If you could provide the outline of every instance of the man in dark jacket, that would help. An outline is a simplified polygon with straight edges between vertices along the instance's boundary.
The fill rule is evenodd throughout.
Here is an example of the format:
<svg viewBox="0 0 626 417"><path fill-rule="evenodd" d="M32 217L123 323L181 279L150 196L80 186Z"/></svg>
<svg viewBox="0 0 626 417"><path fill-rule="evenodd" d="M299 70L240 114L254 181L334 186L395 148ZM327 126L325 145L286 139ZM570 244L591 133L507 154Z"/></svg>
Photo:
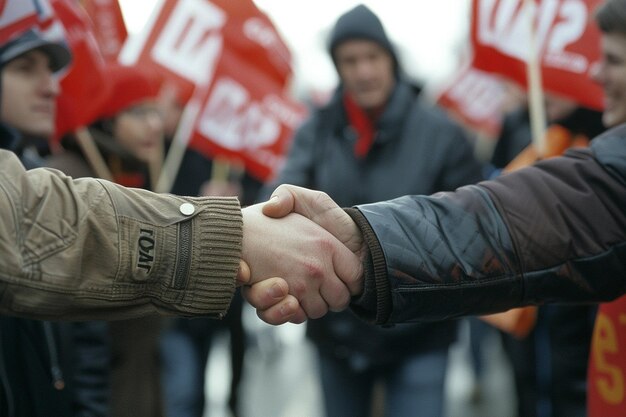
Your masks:
<svg viewBox="0 0 626 417"><path fill-rule="evenodd" d="M59 323L4 317L0 317L0 415L18 416L106 416L108 412L108 378L109 352L107 342L107 328L104 322ZM39 165L37 152L28 152L25 145L29 139L44 141L54 132L55 102L59 87L56 73L67 66L70 61L70 53L65 45L45 39L38 30L31 29L0 45L0 71L1 83L0 148L14 150L28 169Z"/></svg>
<svg viewBox="0 0 626 417"><path fill-rule="evenodd" d="M481 180L481 167L474 157L472 147L463 131L438 110L420 100L417 89L408 83L402 75L395 51L378 17L361 4L338 18L330 37L329 50L341 81L328 104L314 112L295 134L286 162L274 184L289 183L325 191L343 207L397 197L406 194L430 194L437 191L448 190ZM342 312L308 323L307 333L318 349L321 367L321 379L328 417L370 415L370 401L375 383L382 383L385 388L385 415L392 417L414 416L418 408L421 416L441 416L448 350L456 335L456 322L450 321L441 323L400 325L388 330L364 323L348 312Z"/></svg>
<svg viewBox="0 0 626 417"><path fill-rule="evenodd" d="M492 313L514 307L552 302L580 303L614 301L600 305L592 342L588 378L588 416L626 415L626 392L624 388L626 333L623 328L626 306L626 288L626 125L626 56L626 0L609 0L599 9L597 20L602 32L602 61L594 78L604 87L606 107L602 119L606 127L617 126L593 140L589 149L572 149L562 157L549 159L529 167L474 186L463 187L455 192L424 196L408 196L385 202L359 206L348 210L348 215L323 194L287 186L278 189L263 212L279 217L291 211L303 213L329 230L363 259L366 271L360 295L353 300L352 309L366 320L381 324L448 319L463 315ZM245 296L262 311L259 316L275 324L294 318L303 319L302 309L278 309L286 304L261 302L254 286Z"/></svg>
<svg viewBox="0 0 626 417"><path fill-rule="evenodd" d="M304 213L329 230L364 260L365 272L360 295L353 300L352 309L366 321L382 324L449 319L464 315L493 313L514 307L552 302L600 302L612 300L626 293L626 125L621 125L594 139L589 149L569 150L564 157L552 158L527 168L472 186L462 187L455 192L439 193L432 196L408 196L389 201L358 206L345 212L321 193L286 185L277 188L274 199L264 207L264 213L279 217L290 211ZM594 337L592 360L601 359L598 378L589 388L598 388L619 412L589 415L622 415L626 406L619 382L625 368L621 366L624 335L617 323L600 313ZM269 304L259 305L253 288L245 293L250 303L262 310L260 318L275 324L288 320L291 314L303 316L294 310L279 310ZM616 303L626 301L623 296Z"/></svg>

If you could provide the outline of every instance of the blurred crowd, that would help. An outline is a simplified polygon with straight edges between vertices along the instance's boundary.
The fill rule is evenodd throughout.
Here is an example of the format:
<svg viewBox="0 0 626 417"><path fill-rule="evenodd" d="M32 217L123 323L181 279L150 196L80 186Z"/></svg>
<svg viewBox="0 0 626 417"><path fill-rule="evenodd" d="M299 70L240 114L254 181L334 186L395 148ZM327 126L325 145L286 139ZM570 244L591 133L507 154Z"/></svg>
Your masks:
<svg viewBox="0 0 626 417"><path fill-rule="evenodd" d="M548 91L543 94L545 124L541 140L546 150L538 150L531 126L532 113L523 86L507 82L507 102L497 134L488 137L437 104L423 86L407 77L395 46L378 17L365 5L349 9L332 25L327 47L340 82L323 103L309 104L308 114L290 135L284 161L272 176L262 178L240 159L190 148L185 149L167 192L188 196L238 196L243 206L266 200L278 184L287 183L324 191L342 207L390 199L408 194L433 194L492 178L562 153L572 147L584 147L606 129L626 121L626 29L605 35L603 62L593 76L608 96L604 112L577 102L574 98ZM241 384L246 377L244 363L251 343L259 344L258 336L243 328L243 299L237 294L224 320L148 317L117 321L52 322L0 316L0 416L29 416L202 417L206 410L206 368L216 334L229 333L231 381L222 381L228 388L228 407L232 416L243 416ZM53 39L37 27L30 27L0 44L0 147L14 151L27 168L50 167L74 177L101 177L125 186L155 190L169 152L175 147L186 105L192 100L192 92L173 88L152 68L109 61L104 66L106 93L98 99L88 123L59 131L56 108L63 75L80 59L64 40ZM315 349L323 402L320 407L326 417L443 416L451 347L458 341L461 320L380 327L366 323L347 310L306 322L306 337ZM478 381L487 358L480 353L481 340L495 332L511 365L517 417L571 417L587 415L587 368L597 307L593 305L552 305L533 308L522 335L514 330L517 323L497 325L477 317L467 319L473 353L472 362ZM626 24L626 1L612 0L620 14L621 24ZM473 395L480 401L479 384Z"/></svg>

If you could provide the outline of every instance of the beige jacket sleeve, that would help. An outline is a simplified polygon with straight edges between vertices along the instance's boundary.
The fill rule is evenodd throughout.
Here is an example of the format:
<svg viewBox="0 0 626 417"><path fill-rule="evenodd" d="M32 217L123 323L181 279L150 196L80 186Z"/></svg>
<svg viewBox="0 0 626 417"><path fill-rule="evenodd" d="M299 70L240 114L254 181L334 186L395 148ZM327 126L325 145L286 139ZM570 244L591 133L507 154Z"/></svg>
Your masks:
<svg viewBox="0 0 626 417"><path fill-rule="evenodd" d="M242 221L240 206L236 198L197 198L155 194L145 190L125 188L103 180L88 178L74 180L58 171L50 169L25 170L13 153L0 150L0 314L43 319L117 319L134 317L156 312L165 315L222 317L228 308L235 289L235 277L241 255Z"/></svg>

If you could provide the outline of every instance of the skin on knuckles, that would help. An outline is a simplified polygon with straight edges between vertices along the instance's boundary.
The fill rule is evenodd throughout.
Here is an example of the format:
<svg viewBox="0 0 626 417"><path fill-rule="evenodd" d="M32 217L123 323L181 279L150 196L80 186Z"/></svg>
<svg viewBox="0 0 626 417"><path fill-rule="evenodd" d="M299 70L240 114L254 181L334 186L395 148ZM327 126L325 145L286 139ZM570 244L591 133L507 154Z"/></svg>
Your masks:
<svg viewBox="0 0 626 417"><path fill-rule="evenodd" d="M288 284L282 278L269 278L251 286L244 286L242 289L244 297L248 300L249 303L259 310L265 310L282 301L288 296L289 290Z"/></svg>
<svg viewBox="0 0 626 417"><path fill-rule="evenodd" d="M337 312L343 310L349 305L350 299L350 292L347 286L343 282L342 280L327 280L320 286L320 294L328 306L329 310Z"/></svg>
<svg viewBox="0 0 626 417"><path fill-rule="evenodd" d="M306 314L300 307L298 302L294 297L289 295L284 299L270 308L262 311L258 310L257 312L257 316L264 321L270 324L278 325L290 322L297 324L304 322L307 318Z"/></svg>
<svg viewBox="0 0 626 417"><path fill-rule="evenodd" d="M336 252L343 248L346 255L355 256L325 230L313 222L297 214L290 214L280 219L275 219L264 216L261 212L261 204L245 208L242 212L244 220L243 260L250 266L251 274L250 285L268 277L279 276L285 279L289 286L289 290L296 298L309 317L319 317L328 311L328 306L320 293L321 287L327 280L341 282L335 272L333 262L336 257Z"/></svg>
<svg viewBox="0 0 626 417"><path fill-rule="evenodd" d="M322 297L309 297L298 301L300 305L305 312L308 318L315 319L322 317L329 312L329 307L325 301Z"/></svg>
<svg viewBox="0 0 626 417"><path fill-rule="evenodd" d="M296 298L288 293L289 288L286 282L281 278L270 278L251 286L246 286L242 287L242 295L257 311L257 316L267 323L275 325L283 324L287 322L298 324L306 321L307 316Z"/></svg>
<svg viewBox="0 0 626 417"><path fill-rule="evenodd" d="M273 193L269 203L263 206L263 213L271 217L280 218L291 212L300 214L310 219L328 231L340 241L359 258L359 262L362 262L367 251L366 244L359 229L349 215L332 200L326 193L291 185L280 185ZM362 265L351 264L344 273L338 274L351 290L352 295L358 294L361 290Z"/></svg>

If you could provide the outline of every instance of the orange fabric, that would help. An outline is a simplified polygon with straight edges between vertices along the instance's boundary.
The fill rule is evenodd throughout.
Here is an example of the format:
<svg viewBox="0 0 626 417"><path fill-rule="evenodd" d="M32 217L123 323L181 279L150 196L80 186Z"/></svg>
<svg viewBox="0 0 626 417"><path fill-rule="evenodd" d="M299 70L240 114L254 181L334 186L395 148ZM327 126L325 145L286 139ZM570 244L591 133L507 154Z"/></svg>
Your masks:
<svg viewBox="0 0 626 417"><path fill-rule="evenodd" d="M562 126L558 125L552 125L545 131L545 149L544 156L540 157L536 149L532 143L529 145L512 160L503 171L503 173L508 173L528 166L540 160L562 155L569 147L581 147L588 146L589 140L584 134L572 135L570 131ZM537 307L531 306L512 309L504 312L491 315L481 316L481 319L497 328L510 334L517 338L521 339L527 336L535 326L537 314Z"/></svg>
<svg viewBox="0 0 626 417"><path fill-rule="evenodd" d="M533 306L527 306L529 307L515 308L505 312L482 316L480 318L489 324L501 330L506 332L519 339L523 339L531 332L535 325L537 314L537 308Z"/></svg>
<svg viewBox="0 0 626 417"><path fill-rule="evenodd" d="M588 417L626 416L626 332L624 328L626 324L626 295L612 302L600 305L596 318L592 340L588 369L587 404L587 413Z"/></svg>

